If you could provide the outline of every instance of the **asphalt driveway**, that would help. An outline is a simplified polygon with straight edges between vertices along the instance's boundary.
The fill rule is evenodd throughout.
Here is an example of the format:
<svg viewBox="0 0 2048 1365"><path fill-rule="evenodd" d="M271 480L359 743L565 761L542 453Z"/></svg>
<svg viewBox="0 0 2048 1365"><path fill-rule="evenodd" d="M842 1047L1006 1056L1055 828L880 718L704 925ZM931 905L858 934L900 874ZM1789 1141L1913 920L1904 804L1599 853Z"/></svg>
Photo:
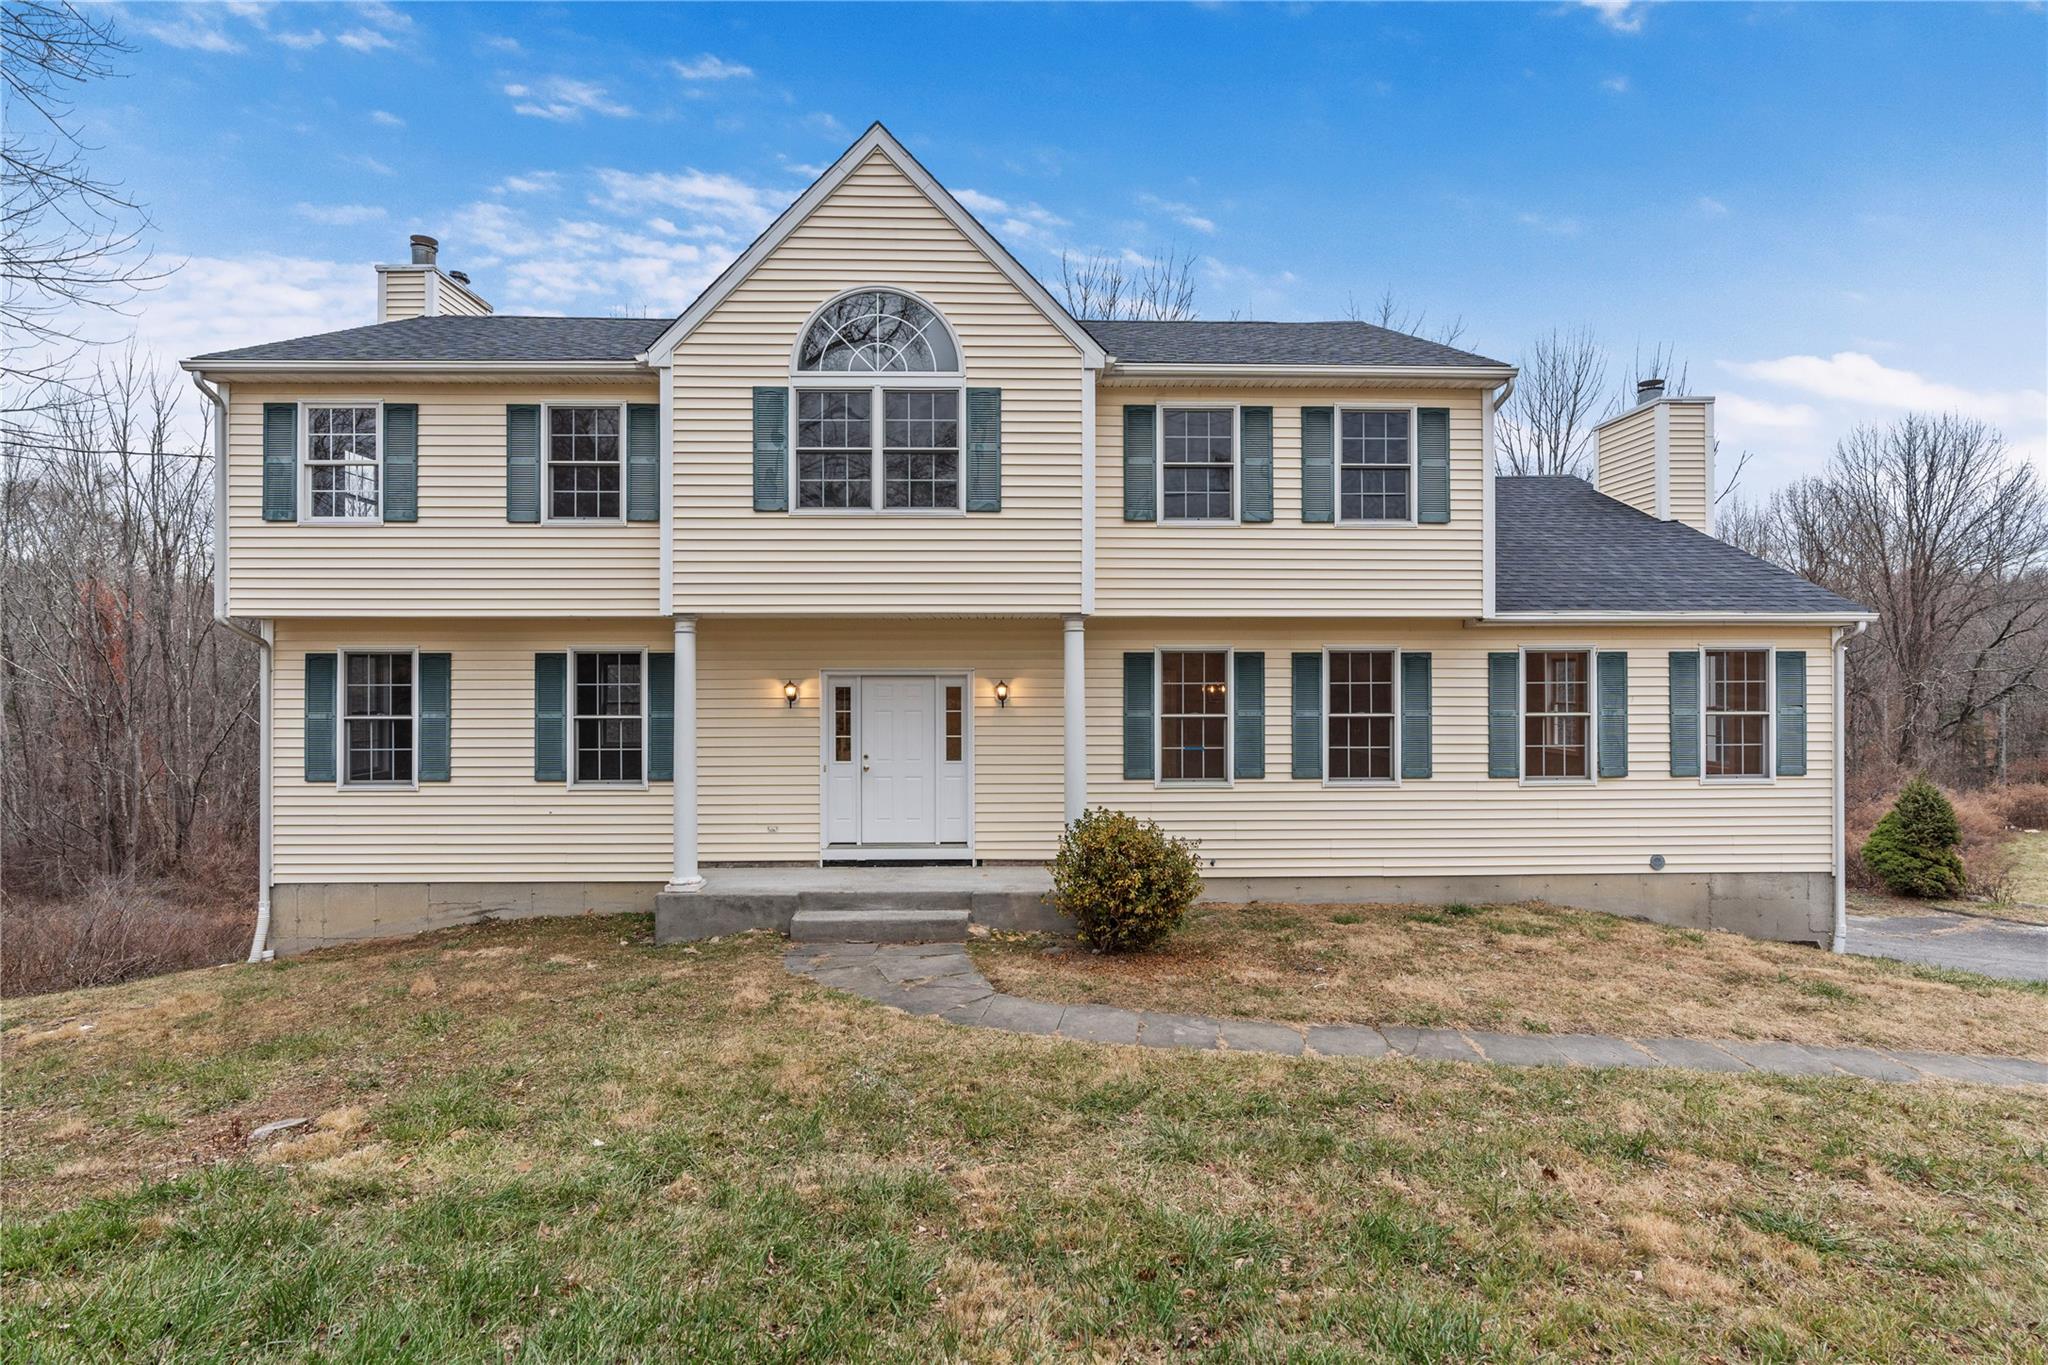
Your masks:
<svg viewBox="0 0 2048 1365"><path fill-rule="evenodd" d="M1906 916L1848 916L1848 950L1853 953L1963 970L2015 980L2048 981L2048 927L1942 912L1930 912Z"/></svg>

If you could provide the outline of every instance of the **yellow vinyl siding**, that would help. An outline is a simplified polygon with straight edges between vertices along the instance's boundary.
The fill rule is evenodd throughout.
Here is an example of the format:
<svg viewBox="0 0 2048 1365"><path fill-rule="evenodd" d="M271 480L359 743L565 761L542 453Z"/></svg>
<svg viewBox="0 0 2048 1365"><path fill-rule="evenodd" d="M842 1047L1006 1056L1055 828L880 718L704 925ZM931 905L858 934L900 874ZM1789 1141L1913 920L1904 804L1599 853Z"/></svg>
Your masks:
<svg viewBox="0 0 2048 1365"><path fill-rule="evenodd" d="M1658 405L1651 403L1632 410L1599 429L1596 435L1597 488L1600 492L1652 516L1658 515L1656 491L1656 459L1655 416Z"/></svg>
<svg viewBox="0 0 2048 1365"><path fill-rule="evenodd" d="M1250 876L1648 873L1650 856L1662 853L1672 874L1715 872L1827 872L1831 864L1832 663L1826 628L1731 630L1605 626L1468 628L1435 622L1262 622L1091 621L1088 634L1089 801L1155 818L1173 834L1199 838L1213 876ZM1122 779L1122 654L1128 650L1220 644L1266 652L1266 777L1218 789L1178 788ZM1389 787L1332 786L1291 778L1290 653L1327 647L1403 647L1432 653L1434 776ZM1487 777L1487 652L1527 646L1628 650L1630 776L1589 784L1529 784ZM1669 777L1667 652L1716 642L1805 650L1808 670L1808 776L1740 786Z"/></svg>
<svg viewBox="0 0 2048 1365"><path fill-rule="evenodd" d="M380 294L380 322L396 321L425 315L427 308L426 271L414 269L387 269L378 271Z"/></svg>
<svg viewBox="0 0 2048 1365"><path fill-rule="evenodd" d="M440 314L455 316L477 316L488 315L493 311L490 305L455 281L444 277L437 288Z"/></svg>
<svg viewBox="0 0 2048 1365"><path fill-rule="evenodd" d="M1708 529L1710 492L1707 481L1708 447L1708 400L1668 402L1669 448L1669 518L1686 523L1703 531Z"/></svg>
<svg viewBox="0 0 2048 1365"><path fill-rule="evenodd" d="M231 384L229 429L229 527L230 611L244 617L379 616L650 616L659 612L659 525L650 523L511 524L505 518L505 411L507 404L657 402L658 388L651 377L643 383L575 385L536 380L515 384ZM370 400L419 405L417 523L337 525L265 522L262 518L262 423L266 402L315 403Z"/></svg>
<svg viewBox="0 0 2048 1365"><path fill-rule="evenodd" d="M378 882L667 881L671 870L672 783L640 788L576 786L534 780L533 689L535 652L579 648L670 650L674 635L665 620L578 624L563 622L433 622L380 620L343 622L281 621L277 627L274 708L274 864L277 883ZM380 648L451 652L451 781L407 789L348 788L304 781L304 656L309 652Z"/></svg>
<svg viewBox="0 0 2048 1365"><path fill-rule="evenodd" d="M1106 385L1097 402L1097 613L1106 616L1329 615L1477 615L1483 607L1484 466L1481 397L1477 391L1137 389ZM1126 405L1198 406L1236 404L1273 407L1274 521L1269 524L1190 525L1123 521L1123 410ZM1300 409L1306 406L1441 407L1451 411L1451 521L1442 525L1305 524L1301 519Z"/></svg>
<svg viewBox="0 0 2048 1365"><path fill-rule="evenodd" d="M818 861L821 850L821 673L864 669L971 673L972 817L975 856L1000 861L1050 859L1063 821L1062 627L1057 620L837 621L706 620L699 627L700 856L707 861ZM1007 706L998 709L991 690L998 679L1012 686ZM782 690L786 679L800 683L799 705L788 708Z"/></svg>
<svg viewBox="0 0 2048 1365"><path fill-rule="evenodd" d="M1081 594L1081 366L1077 349L898 169L877 153L821 204L677 349L674 356L675 607L678 611L753 615L990 613L1026 615L1078 611ZM814 310L839 292L869 285L906 287L943 313L961 340L968 386L1002 389L1002 512L916 515L757 513L752 510L752 388L786 384L797 337Z"/></svg>

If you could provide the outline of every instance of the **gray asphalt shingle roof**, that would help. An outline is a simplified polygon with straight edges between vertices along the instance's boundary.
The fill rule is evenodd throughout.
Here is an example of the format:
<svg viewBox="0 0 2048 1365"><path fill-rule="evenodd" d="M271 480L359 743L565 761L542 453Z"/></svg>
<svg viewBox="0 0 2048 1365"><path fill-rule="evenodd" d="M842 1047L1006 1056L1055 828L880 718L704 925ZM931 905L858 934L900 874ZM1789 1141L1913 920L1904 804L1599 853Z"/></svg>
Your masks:
<svg viewBox="0 0 2048 1365"><path fill-rule="evenodd" d="M665 331L671 319L487 315L418 317L196 356L198 361L439 361L462 362L523 361L593 361L630 362Z"/></svg>
<svg viewBox="0 0 2048 1365"><path fill-rule="evenodd" d="M1082 319L1080 324L1116 359L1127 363L1465 367L1504 368L1503 363L1442 344L1363 322L1113 321Z"/></svg>
<svg viewBox="0 0 2048 1365"><path fill-rule="evenodd" d="M1736 612L1842 614L1868 610L1810 582L1683 524L1659 520L1600 493L1581 479L1559 476L1501 477L1496 480L1496 609L1501 612Z"/></svg>

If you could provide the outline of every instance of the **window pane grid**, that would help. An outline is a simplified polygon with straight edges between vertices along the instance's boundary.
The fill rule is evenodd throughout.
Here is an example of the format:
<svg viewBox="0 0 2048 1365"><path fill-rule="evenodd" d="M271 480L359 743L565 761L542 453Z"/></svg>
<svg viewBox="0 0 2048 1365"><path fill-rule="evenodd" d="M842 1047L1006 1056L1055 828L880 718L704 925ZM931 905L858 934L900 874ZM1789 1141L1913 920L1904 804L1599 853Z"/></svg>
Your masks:
<svg viewBox="0 0 2048 1365"><path fill-rule="evenodd" d="M897 292L877 290L852 293L827 305L806 333L799 347L798 371L880 372L891 373L959 371L961 361L949 333L937 315L919 301Z"/></svg>
<svg viewBox="0 0 2048 1365"><path fill-rule="evenodd" d="M798 393L797 472L799 508L866 508L872 506L872 394L867 390L841 391L805 390Z"/></svg>
<svg viewBox="0 0 2048 1365"><path fill-rule="evenodd" d="M945 688L945 762L961 762L963 755L963 688L958 685L950 685Z"/></svg>
<svg viewBox="0 0 2048 1365"><path fill-rule="evenodd" d="M1591 658L1585 651L1541 651L1524 655L1524 776L1532 779L1581 778L1588 776L1588 741L1590 732Z"/></svg>
<svg viewBox="0 0 2048 1365"><path fill-rule="evenodd" d="M1408 412L1344 411L1340 423L1339 515L1342 520L1408 520L1410 515L1410 439Z"/></svg>
<svg viewBox="0 0 2048 1365"><path fill-rule="evenodd" d="M1161 778L1168 781L1219 781L1227 779L1228 729L1227 653L1220 651L1169 651L1161 653Z"/></svg>
<svg viewBox="0 0 2048 1365"><path fill-rule="evenodd" d="M884 505L893 509L956 508L959 504L959 392L954 390L887 392L884 396Z"/></svg>
<svg viewBox="0 0 2048 1365"><path fill-rule="evenodd" d="M556 407L548 409L548 463L551 519L616 519L620 516L622 480L620 412L615 406L594 407Z"/></svg>
<svg viewBox="0 0 2048 1365"><path fill-rule="evenodd" d="M1335 781L1391 781L1394 773L1395 700L1394 651L1332 651L1328 657L1328 774Z"/></svg>
<svg viewBox="0 0 2048 1365"><path fill-rule="evenodd" d="M852 701L853 689L849 686L842 685L834 687L833 715L834 762L847 763L852 761L853 741L853 708Z"/></svg>
<svg viewBox="0 0 2048 1365"><path fill-rule="evenodd" d="M374 406L311 407L308 411L307 455L310 514L314 518L375 520L379 514L378 409Z"/></svg>
<svg viewBox="0 0 2048 1365"><path fill-rule="evenodd" d="M352 653L345 655L343 697L345 781L350 784L409 783L414 779L413 660L410 653Z"/></svg>
<svg viewBox="0 0 2048 1365"><path fill-rule="evenodd" d="M1162 444L1163 513L1167 520L1230 520L1233 515L1235 412L1227 409L1167 409L1164 414Z"/></svg>
<svg viewBox="0 0 2048 1365"><path fill-rule="evenodd" d="M1769 711L1768 650L1710 650L1705 653L1706 669L1703 773L1708 777L1762 778L1768 775Z"/></svg>
<svg viewBox="0 0 2048 1365"><path fill-rule="evenodd" d="M576 753L576 780L580 783L637 783L643 779L642 660L637 652L577 653L574 695L574 729Z"/></svg>

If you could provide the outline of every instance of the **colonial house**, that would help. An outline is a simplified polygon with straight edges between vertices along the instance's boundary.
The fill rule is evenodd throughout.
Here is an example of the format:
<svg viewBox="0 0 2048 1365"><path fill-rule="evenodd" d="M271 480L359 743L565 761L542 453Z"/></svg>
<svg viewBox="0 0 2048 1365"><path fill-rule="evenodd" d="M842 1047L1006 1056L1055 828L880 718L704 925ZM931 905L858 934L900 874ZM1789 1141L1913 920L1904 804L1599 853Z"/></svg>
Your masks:
<svg viewBox="0 0 2048 1365"><path fill-rule="evenodd" d="M1023 917L1065 822L1089 806L1120 807L1199 840L1211 896L1329 902L1537 898L1790 940L1827 941L1841 896L1840 646L1867 611L1714 539L1713 399L1645 392L1600 429L1594 482L1496 474L1496 415L1517 377L1503 362L1362 323L1077 320L881 126L872 127L675 319L501 316L419 236L409 263L378 267L376 325L218 352L185 363L219 411L217 609L266 641L263 907L278 952L494 914L656 908L664 939L786 919L803 888L956 893L988 918Z"/></svg>

